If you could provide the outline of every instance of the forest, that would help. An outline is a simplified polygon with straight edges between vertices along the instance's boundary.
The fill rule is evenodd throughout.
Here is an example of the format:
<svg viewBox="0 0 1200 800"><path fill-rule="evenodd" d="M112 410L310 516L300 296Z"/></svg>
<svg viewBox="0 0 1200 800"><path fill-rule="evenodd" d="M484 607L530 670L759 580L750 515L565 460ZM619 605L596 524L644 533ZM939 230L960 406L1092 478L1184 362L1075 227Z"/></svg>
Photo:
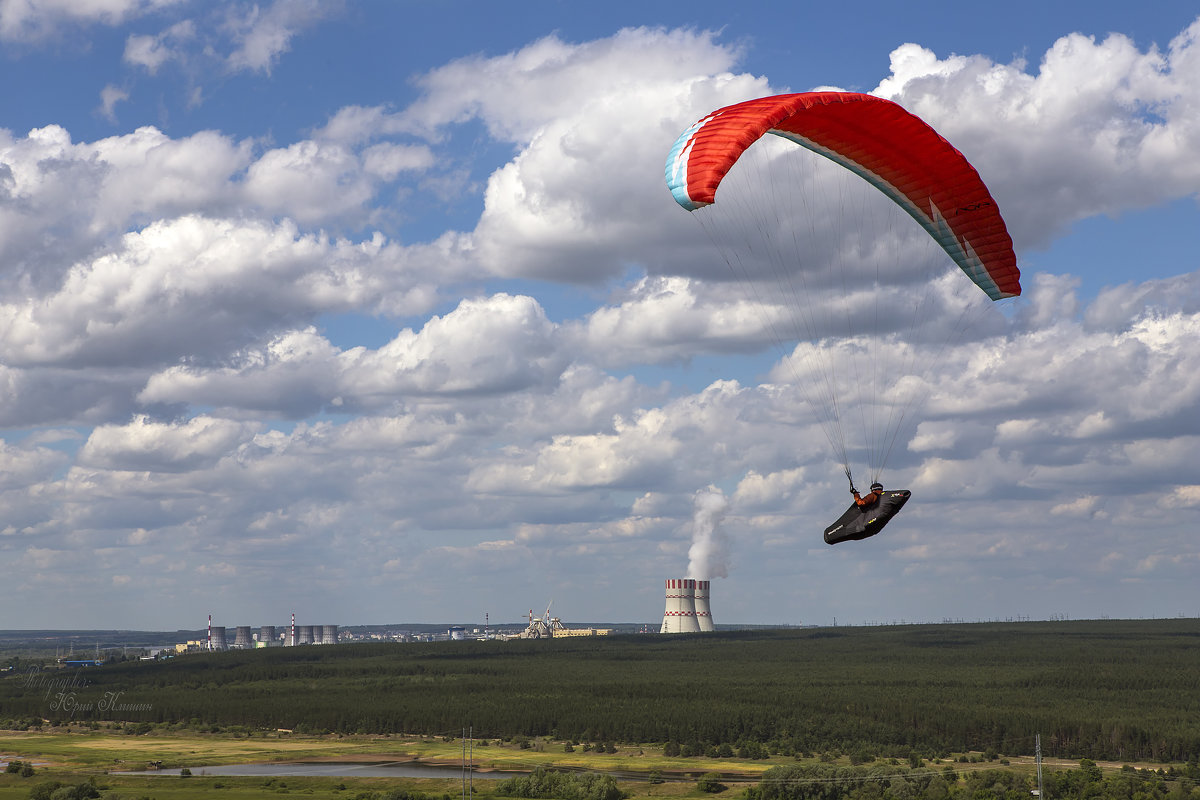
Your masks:
<svg viewBox="0 0 1200 800"><path fill-rule="evenodd" d="M977 751L1029 756L1039 733L1046 757L1134 762L1189 762L1200 758L1200 622L1194 619L1026 622L766 630L673 636L637 635L567 639L313 646L185 655L162 661L115 664L76 671L20 668L0 680L0 725L11 728L121 720L133 731L168 725L204 730L285 728L300 732L454 734L469 726L477 737L545 736L582 742L666 743L687 755L729 752L751 758L774 754L909 758Z"/></svg>

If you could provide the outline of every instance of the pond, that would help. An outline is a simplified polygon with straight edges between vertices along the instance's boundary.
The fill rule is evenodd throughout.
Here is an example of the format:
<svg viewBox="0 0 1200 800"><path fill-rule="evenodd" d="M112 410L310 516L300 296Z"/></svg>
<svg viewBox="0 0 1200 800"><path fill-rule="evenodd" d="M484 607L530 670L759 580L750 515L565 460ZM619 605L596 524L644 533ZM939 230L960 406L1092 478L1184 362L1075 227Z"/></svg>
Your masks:
<svg viewBox="0 0 1200 800"><path fill-rule="evenodd" d="M442 766L409 762L354 763L334 762L297 762L293 763L267 763L187 767L193 776L258 776L271 777L294 776L359 777L437 778L461 780L464 774L463 769L457 766ZM112 775L145 775L180 776L181 768L138 771L111 771ZM472 780L495 780L528 773L510 772L481 772L477 770L471 773Z"/></svg>

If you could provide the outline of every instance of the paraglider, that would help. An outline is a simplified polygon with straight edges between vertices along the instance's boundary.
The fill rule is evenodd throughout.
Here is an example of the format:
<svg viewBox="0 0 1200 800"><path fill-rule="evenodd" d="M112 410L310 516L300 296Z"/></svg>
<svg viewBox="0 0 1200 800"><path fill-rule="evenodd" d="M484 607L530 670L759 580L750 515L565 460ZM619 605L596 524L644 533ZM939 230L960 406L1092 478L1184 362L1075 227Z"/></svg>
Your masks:
<svg viewBox="0 0 1200 800"><path fill-rule="evenodd" d="M850 540L861 540L876 535L896 515L911 496L911 492L906 490L881 491L876 501L864 506L857 503L852 504L841 517L824 531L824 541L831 545Z"/></svg>
<svg viewBox="0 0 1200 800"><path fill-rule="evenodd" d="M726 259L744 281L777 280L790 304L796 331L777 333L778 339L802 342L804 353L828 359L806 372L802 384L853 488L851 449L867 450L873 481L877 481L903 425L912 423L913 400L899 391L920 392L920 372L910 359L913 349L900 339L894 287L918 283L903 271L919 258L902 248L872 274L859 256L870 246L842 247L853 253L834 259L828 250L814 254L812 243L827 232L803 217L841 218L859 238L867 228L852 210L828 209L819 195L786 212L778 206L789 195L821 184L821 178L794 177L779 168L794 150L810 160L815 152L876 188L917 223L977 289L993 301L1020 295L1020 275L1010 236L994 198L968 159L925 122L890 100L866 94L824 91L764 97L715 110L685 130L671 149L665 168L667 185L678 204L691 212L717 205L717 192L738 160L768 132L799 146L769 161L769 166L752 178L748 195L758 205L734 224L734 233L746 238L745 252L726 253ZM872 504L855 504L824 533L829 544L873 536L900 510L911 494L906 490L881 491ZM915 302L914 327L944 309L944 256L926 281L931 300ZM865 417L867 407L887 414L882 422L871 421L861 426L866 442L849 442L841 417L852 406ZM773 231L780 242L798 241L796 254L780 252L761 257L775 275L759 276L751 270ZM846 368L836 349L870 358L866 368ZM859 307L863 284L876 289L874 314ZM822 301L840 285L846 287L841 302ZM731 237L708 231L716 243ZM854 382L874 382L865 391ZM814 274L822 263L829 274ZM705 225L707 212L695 215ZM906 241L904 230L895 239Z"/></svg>

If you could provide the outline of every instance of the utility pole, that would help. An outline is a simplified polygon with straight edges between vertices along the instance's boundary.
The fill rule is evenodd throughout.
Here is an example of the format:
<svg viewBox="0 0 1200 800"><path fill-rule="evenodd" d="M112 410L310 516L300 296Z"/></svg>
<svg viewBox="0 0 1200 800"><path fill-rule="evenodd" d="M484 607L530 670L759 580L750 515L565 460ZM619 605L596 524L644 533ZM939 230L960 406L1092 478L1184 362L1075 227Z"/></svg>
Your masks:
<svg viewBox="0 0 1200 800"><path fill-rule="evenodd" d="M1040 733L1037 733L1035 739L1036 770L1038 786L1038 794L1039 800L1045 800L1042 773L1042 754L1040 740Z"/></svg>
<svg viewBox="0 0 1200 800"><path fill-rule="evenodd" d="M473 725L469 728L464 728L462 732L462 800L471 800L473 796ZM468 750L468 738L471 744Z"/></svg>

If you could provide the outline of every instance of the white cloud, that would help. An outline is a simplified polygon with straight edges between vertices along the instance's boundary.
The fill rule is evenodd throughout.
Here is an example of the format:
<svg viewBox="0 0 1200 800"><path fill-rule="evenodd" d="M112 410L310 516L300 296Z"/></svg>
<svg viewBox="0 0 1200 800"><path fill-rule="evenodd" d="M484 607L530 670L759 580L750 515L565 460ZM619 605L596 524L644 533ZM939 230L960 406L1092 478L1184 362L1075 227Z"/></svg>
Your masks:
<svg viewBox="0 0 1200 800"><path fill-rule="evenodd" d="M614 416L609 431L586 434L554 435L533 447L514 447L474 471L468 486L486 494L553 494L594 488L663 491L691 490L716 469L725 470L733 464L744 465L761 458L769 462L793 451L787 446L800 437L781 442L778 432L762 425L763 417L757 406L770 404L770 398L725 381L713 384L697 395L683 397L655 408L633 409L631 413Z"/></svg>
<svg viewBox="0 0 1200 800"><path fill-rule="evenodd" d="M1090 517L1094 515L1101 499L1093 494L1072 499L1068 502L1058 504L1051 507L1049 513L1055 515L1077 517Z"/></svg>
<svg viewBox="0 0 1200 800"><path fill-rule="evenodd" d="M291 416L312 414L325 407L349 410L386 408L408 397L511 394L532 388L554 386L569 362L556 340L554 327L532 298L500 295L478 300L466 300L444 317L433 316L418 333L407 329L377 351L358 348L340 352L312 329L282 334L263 349L246 352L238 365L216 369L173 367L152 377L138 398L147 403L185 403L241 409L271 410Z"/></svg>
<svg viewBox="0 0 1200 800"><path fill-rule="evenodd" d="M498 295L478 300L463 300L451 314L431 318L418 335L408 330L376 352L349 354L346 381L353 392L367 396L377 393L456 394L505 393L553 385L569 361L555 340L555 328L534 299L520 296Z"/></svg>
<svg viewBox="0 0 1200 800"><path fill-rule="evenodd" d="M434 164L434 157L429 148L398 145L385 143L373 146L365 150L363 154L364 171L385 180L392 180L400 173L408 171L425 171Z"/></svg>
<svg viewBox="0 0 1200 800"><path fill-rule="evenodd" d="M226 206L237 196L230 180L249 164L251 153L249 142L237 143L211 131L174 141L153 127L140 128L133 133L86 143L74 143L66 129L53 125L30 131L26 137L16 138L0 130L0 162L6 167L11 195L18 201L0 209L0 255L30 276L34 283L54 282L59 272L113 239L114 235L162 217Z"/></svg>
<svg viewBox="0 0 1200 800"><path fill-rule="evenodd" d="M909 43L892 53L892 73L874 92L895 100L933 125L972 160L996 195L1018 247L1042 247L1076 220L1099 214L1113 215L1196 194L1200 186L1200 167L1192 156L1200 146L1200 91L1192 77L1200 57L1200 19L1171 41L1165 53L1153 48L1142 52L1129 37L1115 33L1101 40L1079 34L1064 35L1047 52L1035 72L1026 72L1023 63L1000 65L978 56L938 59L930 50Z"/></svg>
<svg viewBox="0 0 1200 800"><path fill-rule="evenodd" d="M632 117L631 107L592 105L612 102L621 97L629 99L663 85L703 84L700 74L720 74L732 67L738 55L734 49L716 43L714 33L629 27L608 38L577 44L566 43L556 36L548 36L508 54L492 58L478 56L459 59L426 74L418 81L426 96L405 111L410 127L429 131L478 116L496 138L525 144L537 138L549 121L582 119L585 108L605 108L619 120ZM705 86L696 86L700 96L712 91ZM617 120L597 120L609 126Z"/></svg>
<svg viewBox="0 0 1200 800"><path fill-rule="evenodd" d="M1185 508L1189 509L1200 508L1200 485L1176 486L1170 495L1160 500L1160 504L1172 508Z"/></svg>
<svg viewBox="0 0 1200 800"><path fill-rule="evenodd" d="M68 462L69 458L66 454L40 446L33 446L28 442L20 446L0 441L0 491L23 489L42 482L53 480L55 472L60 469Z"/></svg>
<svg viewBox="0 0 1200 800"><path fill-rule="evenodd" d="M316 24L333 12L339 4L313 0L276 0L268 6L234 7L226 18L226 25L238 46L228 57L228 64L232 70L249 70L269 73L281 54L288 51L292 40L299 32Z"/></svg>
<svg viewBox="0 0 1200 800"><path fill-rule="evenodd" d="M178 3L183 0L0 0L0 39L12 41L30 40L35 41L50 35L62 26L97 24L114 26L126 21Z"/></svg>
<svg viewBox="0 0 1200 800"><path fill-rule="evenodd" d="M764 475L752 470L739 481L732 502L739 509L751 508L755 506L776 506L781 499L785 500L803 489L806 470L802 468L777 471L770 474Z"/></svg>
<svg viewBox="0 0 1200 800"><path fill-rule="evenodd" d="M161 403L222 408L231 413L256 413L269 412L293 418L301 418L319 412L343 397L338 379L338 351L311 328L280 334L263 348L244 352L236 366L209 368L173 366L151 376L138 396L140 402L151 404Z"/></svg>
<svg viewBox="0 0 1200 800"><path fill-rule="evenodd" d="M143 67L151 75L155 74L161 66L169 61L183 58L180 48L195 38L197 34L196 23L191 20L183 20L169 27L158 35L132 35L127 38L123 59L127 63Z"/></svg>
<svg viewBox="0 0 1200 800"><path fill-rule="evenodd" d="M329 141L304 140L257 154L255 141L238 141L214 131L203 131L175 140L155 127L141 127L131 133L90 142L73 142L67 129L52 124L17 138L0 128L0 175L14 201L0 208L0 254L15 271L27 273L36 283L50 282L71 263L113 243L116 234L185 215L276 217L314 225L350 221L360 230L372 216L389 212L367 210L382 183L426 171L434 161L427 147L379 142L360 152ZM126 98L125 90L108 87L105 96L106 107Z"/></svg>
<svg viewBox="0 0 1200 800"><path fill-rule="evenodd" d="M254 427L223 420L200 416L181 424L158 423L141 416L122 426L109 425L96 427L79 453L78 464L84 468L98 468L116 471L158 471L175 472L210 467L239 445L249 440Z"/></svg>
<svg viewBox="0 0 1200 800"><path fill-rule="evenodd" d="M356 262L372 251L347 243L335 243L299 233L293 225L238 224L228 221L188 217L156 224L125 237L119 250L71 268L58 291L46 297L24 299L0 307L4 359L10 364L64 363L98 365L155 364L187 357L204 359L225 356L254 341L283 320L306 318L316 310L341 310L366 301L366 292L379 285Z"/></svg>
<svg viewBox="0 0 1200 800"><path fill-rule="evenodd" d="M591 313L579 334L603 362L609 364L663 362L688 358L704 350L731 351L761 349L772 341L771 328L782 321L785 313L779 305L766 306L738 298L723 287L707 286L684 277L647 277L628 289L617 305L604 306Z"/></svg>
<svg viewBox="0 0 1200 800"><path fill-rule="evenodd" d="M710 108L766 92L766 82L746 76L725 75L713 81L698 78L697 68L718 75L731 66L736 54L714 43L714 34L639 28L624 30L607 39L572 46L553 36L501 57L461 59L426 75L419 81L426 95L401 113L401 121L407 129L433 136L445 127L479 118L497 138L514 142L522 149L516 158L490 176L485 194L485 209L472 238L472 256L489 272L507 276L533 276L594 283L618 273L624 261L642 257L666 236L660 226L671 232L687 231L685 215L663 201L662 166L666 151L681 129Z"/></svg>
<svg viewBox="0 0 1200 800"><path fill-rule="evenodd" d="M101 105L100 112L104 118L111 122L116 122L115 106L119 103L129 99L129 95L127 91L111 85L107 85L101 92Z"/></svg>

